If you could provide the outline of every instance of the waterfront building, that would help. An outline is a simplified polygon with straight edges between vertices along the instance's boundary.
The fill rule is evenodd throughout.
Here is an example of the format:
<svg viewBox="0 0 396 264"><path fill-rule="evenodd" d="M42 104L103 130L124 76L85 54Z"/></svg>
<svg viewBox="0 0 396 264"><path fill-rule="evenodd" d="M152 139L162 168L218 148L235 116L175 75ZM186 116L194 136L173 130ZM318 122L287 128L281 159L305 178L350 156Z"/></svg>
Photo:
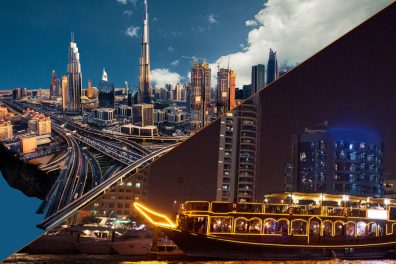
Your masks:
<svg viewBox="0 0 396 264"><path fill-rule="evenodd" d="M128 135L145 136L150 136L150 137L154 136L158 136L158 129L156 126L152 125L148 125L143 127L141 126L130 124L125 125L121 126L121 133L128 134Z"/></svg>
<svg viewBox="0 0 396 264"><path fill-rule="evenodd" d="M136 104L132 106L133 114L133 124L139 126L143 127L148 126L152 126L153 124L153 118L154 108L152 104Z"/></svg>
<svg viewBox="0 0 396 264"><path fill-rule="evenodd" d="M0 140L4 140L13 138L13 127L10 121L6 121L0 120Z"/></svg>
<svg viewBox="0 0 396 264"><path fill-rule="evenodd" d="M35 152L37 149L37 137L34 135L28 135L21 137L21 139L22 153L25 154Z"/></svg>
<svg viewBox="0 0 396 264"><path fill-rule="evenodd" d="M221 68L218 70L217 77L217 112L219 116L231 110L235 107L235 100L236 78L236 72L227 68Z"/></svg>
<svg viewBox="0 0 396 264"><path fill-rule="evenodd" d="M255 186L257 167L259 152L259 133L260 129L259 108L259 97L254 97L245 102L230 112L225 114L221 119L220 130L219 152L217 184L216 200L225 201L251 202L255 200Z"/></svg>
<svg viewBox="0 0 396 264"><path fill-rule="evenodd" d="M0 120L3 119L7 118L8 114L8 109L5 107L0 106Z"/></svg>
<svg viewBox="0 0 396 264"><path fill-rule="evenodd" d="M92 214L98 217L103 217L114 218L118 220L125 220L134 215L133 203L136 201L145 202L146 198L148 180L147 179L149 169L147 168L136 173L132 176L126 178L115 185L93 202L87 206L87 210L90 210Z"/></svg>
<svg viewBox="0 0 396 264"><path fill-rule="evenodd" d="M70 41L69 52L67 70L67 87L68 87L66 91L67 95L65 97L66 101L65 106L67 112L76 113L80 113L81 109L82 80L82 75L81 71L80 58L77 45L74 41L74 33L72 33L71 42Z"/></svg>
<svg viewBox="0 0 396 264"><path fill-rule="evenodd" d="M383 179L383 170L382 166L383 158L383 146L379 137L371 132L354 129L348 129L334 128L330 129L312 130L306 128L303 133L292 136L292 151L291 155L292 173L290 173L290 162L286 173L285 184L287 191L316 192L322 192L336 194L344 194L376 197L380 197L384 194Z"/></svg>
<svg viewBox="0 0 396 264"><path fill-rule="evenodd" d="M278 69L277 54L271 49L270 49L268 62L267 65L267 85L274 81L278 78Z"/></svg>
<svg viewBox="0 0 396 264"><path fill-rule="evenodd" d="M265 86L265 76L266 74L265 69L265 65L263 64L260 64L252 66L251 79L251 91L250 95L255 93Z"/></svg>
<svg viewBox="0 0 396 264"><path fill-rule="evenodd" d="M52 70L50 85L49 89L50 93L50 98L53 99L58 97L61 96L61 86L60 81L57 77L55 70Z"/></svg>
<svg viewBox="0 0 396 264"><path fill-rule="evenodd" d="M147 1L145 1L145 17L143 25L143 32L141 38L141 54L139 62L139 76L138 95L137 102L140 104L144 103L149 105L153 99L152 87L150 81L150 68L149 45L149 28L148 21Z"/></svg>
<svg viewBox="0 0 396 264"><path fill-rule="evenodd" d="M189 100L191 115L191 126L196 129L203 128L208 122L208 114L211 104L211 69L205 60L202 61L202 63L198 63L198 59L194 57L193 66L191 72L190 96Z"/></svg>

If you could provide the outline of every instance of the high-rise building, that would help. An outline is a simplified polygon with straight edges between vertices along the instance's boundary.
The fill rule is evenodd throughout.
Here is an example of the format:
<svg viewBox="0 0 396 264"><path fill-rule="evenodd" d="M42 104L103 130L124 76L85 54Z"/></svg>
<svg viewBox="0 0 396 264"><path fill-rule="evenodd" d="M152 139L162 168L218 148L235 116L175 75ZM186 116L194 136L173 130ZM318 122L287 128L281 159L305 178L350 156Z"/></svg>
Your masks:
<svg viewBox="0 0 396 264"><path fill-rule="evenodd" d="M85 95L89 98L87 99L93 99L94 95L93 97L93 89L91 80L88 80L87 94Z"/></svg>
<svg viewBox="0 0 396 264"><path fill-rule="evenodd" d="M182 87L180 83L177 83L175 87L174 100L177 101L181 101L181 97L182 97L181 95Z"/></svg>
<svg viewBox="0 0 396 264"><path fill-rule="evenodd" d="M77 46L74 40L74 33L72 33L71 42L70 41L69 51L67 71L68 80L67 81L68 86L66 100L67 98L66 105L66 111L74 113L81 113L81 105L82 83L82 75L81 71L80 58Z"/></svg>
<svg viewBox="0 0 396 264"><path fill-rule="evenodd" d="M147 0L144 1L145 7L145 16L142 35L141 40L141 54L139 64L139 75L138 98L138 103L140 104L144 103L149 104L153 100L153 96L152 89L150 81L150 69L149 46L149 34L148 21Z"/></svg>
<svg viewBox="0 0 396 264"><path fill-rule="evenodd" d="M277 54L271 49L270 49L268 62L267 65L267 85L274 81L278 78L278 69Z"/></svg>
<svg viewBox="0 0 396 264"><path fill-rule="evenodd" d="M136 125L144 127L145 126L152 126L153 124L153 115L154 109L152 104L136 104L132 106L133 114L133 124Z"/></svg>
<svg viewBox="0 0 396 264"><path fill-rule="evenodd" d="M193 66L191 72L191 82L190 87L191 91L189 104L191 105L191 125L196 128L202 128L207 124L208 120L207 116L209 109L211 105L211 69L204 59L202 63L198 63L198 59L194 58Z"/></svg>
<svg viewBox="0 0 396 264"><path fill-rule="evenodd" d="M128 81L125 81L125 87L124 94L127 95L128 95L129 87Z"/></svg>
<svg viewBox="0 0 396 264"><path fill-rule="evenodd" d="M53 99L54 97L58 97L61 96L61 88L60 81L57 77L55 70L52 70L50 85L49 89L50 91L50 98Z"/></svg>
<svg viewBox="0 0 396 264"><path fill-rule="evenodd" d="M62 76L61 84L62 88L62 111L67 111L68 93L68 77L66 76Z"/></svg>
<svg viewBox="0 0 396 264"><path fill-rule="evenodd" d="M219 152L218 170L216 199L221 201L240 202L250 202L255 200L255 186L257 167L259 152L259 133L260 129L259 106L259 99L257 96L246 101L230 112L225 114L221 119L220 131Z"/></svg>
<svg viewBox="0 0 396 264"><path fill-rule="evenodd" d="M252 91L252 84L248 84L250 85L243 85L242 90L243 99L247 99L249 97L253 94Z"/></svg>
<svg viewBox="0 0 396 264"><path fill-rule="evenodd" d="M285 180L285 185L286 191L309 192L319 192L337 194L347 194L351 195L379 197L383 195L383 171L382 167L383 157L383 147L380 138L376 135L370 132L361 130L340 128L335 128L331 129L311 130L307 129L302 133L292 137L292 160L288 167Z"/></svg>
<svg viewBox="0 0 396 264"><path fill-rule="evenodd" d="M8 115L8 109L5 107L0 106L0 120L5 119Z"/></svg>
<svg viewBox="0 0 396 264"><path fill-rule="evenodd" d="M105 70L106 69L103 69L102 78L99 82L98 89L99 94L98 97L99 103L99 107L104 108L114 108L115 102L115 87L114 83L108 81L108 76Z"/></svg>
<svg viewBox="0 0 396 264"><path fill-rule="evenodd" d="M251 81L251 93L250 95L255 93L265 86L265 76L266 74L265 69L265 65L261 64L256 65L252 66Z"/></svg>
<svg viewBox="0 0 396 264"><path fill-rule="evenodd" d="M235 100L236 78L236 74L234 71L227 68L219 68L217 76L217 109L219 116L229 111L235 107Z"/></svg>

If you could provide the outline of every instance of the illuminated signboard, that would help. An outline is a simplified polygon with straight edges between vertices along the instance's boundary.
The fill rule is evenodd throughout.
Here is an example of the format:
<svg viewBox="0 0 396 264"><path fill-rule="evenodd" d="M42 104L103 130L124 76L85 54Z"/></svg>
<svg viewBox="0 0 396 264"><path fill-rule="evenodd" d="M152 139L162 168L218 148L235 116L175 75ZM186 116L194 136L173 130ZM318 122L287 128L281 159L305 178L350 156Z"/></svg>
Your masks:
<svg viewBox="0 0 396 264"><path fill-rule="evenodd" d="M368 209L367 212L367 218L372 219L376 219L387 220L388 218L387 212L386 210L372 209Z"/></svg>

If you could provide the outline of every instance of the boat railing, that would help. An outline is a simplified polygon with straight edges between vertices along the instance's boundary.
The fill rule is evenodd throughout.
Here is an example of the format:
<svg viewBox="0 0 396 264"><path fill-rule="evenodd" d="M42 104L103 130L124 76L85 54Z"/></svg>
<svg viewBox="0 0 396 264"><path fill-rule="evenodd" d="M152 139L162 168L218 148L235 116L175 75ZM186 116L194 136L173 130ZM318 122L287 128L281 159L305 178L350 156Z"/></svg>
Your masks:
<svg viewBox="0 0 396 264"><path fill-rule="evenodd" d="M368 217L368 210L373 209L371 208L346 206L323 206L315 204L304 205L298 204L272 203L234 203L217 201L213 202L203 201L188 201L183 204L181 211L183 213L191 214L198 213L203 214L207 213L220 214L232 214L236 213L245 214L268 214L291 215L308 215L319 216L339 217L362 218ZM389 207L389 220L396 220L396 207ZM378 210L388 210L385 208L378 208Z"/></svg>

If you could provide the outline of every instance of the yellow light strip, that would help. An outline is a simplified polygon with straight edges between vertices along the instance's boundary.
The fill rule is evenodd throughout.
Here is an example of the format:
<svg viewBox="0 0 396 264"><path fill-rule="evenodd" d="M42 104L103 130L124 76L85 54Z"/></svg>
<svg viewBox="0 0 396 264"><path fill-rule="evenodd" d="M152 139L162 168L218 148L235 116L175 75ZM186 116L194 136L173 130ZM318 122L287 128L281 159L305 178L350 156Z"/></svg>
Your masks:
<svg viewBox="0 0 396 264"><path fill-rule="evenodd" d="M166 227L169 228L175 228L177 225L170 220L167 216L154 211L141 204L137 202L133 202L135 203L133 204L136 210L140 213L152 224L156 226ZM151 214L164 219L167 223L159 222L153 220L153 219L148 215Z"/></svg>

